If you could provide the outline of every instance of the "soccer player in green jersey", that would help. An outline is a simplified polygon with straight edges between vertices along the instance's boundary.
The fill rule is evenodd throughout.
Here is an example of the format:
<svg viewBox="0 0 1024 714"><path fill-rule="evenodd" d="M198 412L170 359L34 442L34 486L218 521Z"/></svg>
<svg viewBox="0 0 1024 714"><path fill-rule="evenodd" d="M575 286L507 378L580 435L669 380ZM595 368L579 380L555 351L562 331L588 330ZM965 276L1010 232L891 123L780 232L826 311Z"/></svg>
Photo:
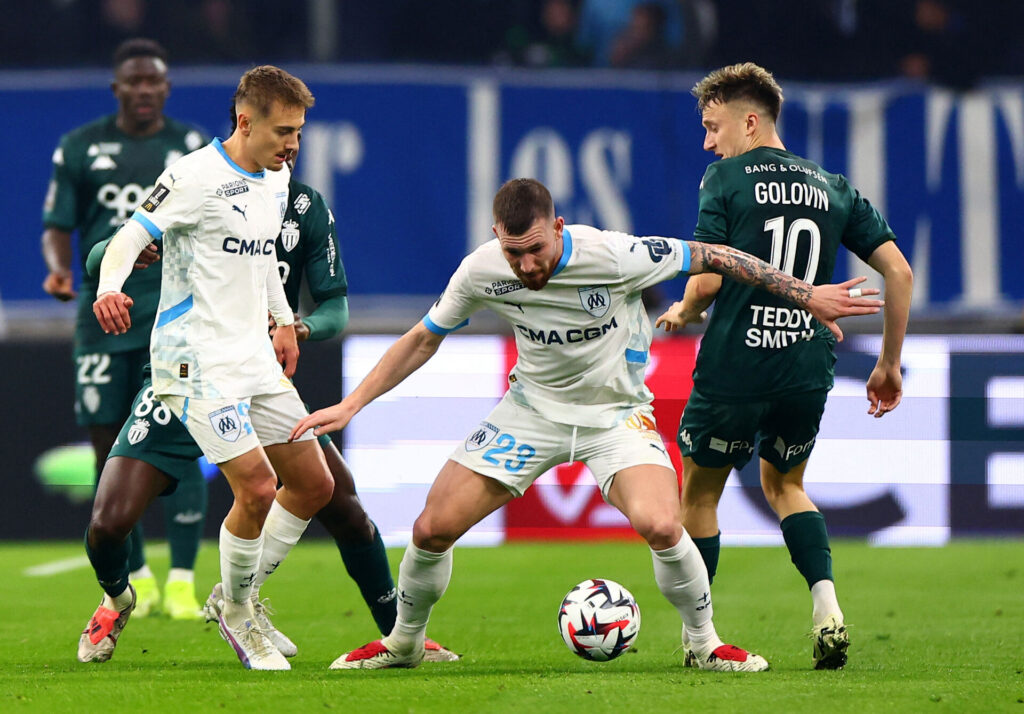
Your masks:
<svg viewBox="0 0 1024 714"><path fill-rule="evenodd" d="M655 322L669 331L703 321L706 308L716 303L698 353L693 379L694 387L684 413L678 439L683 459L682 520L701 552L711 577L716 573L720 548L717 506L730 471L745 466L757 447L764 495L777 515L794 564L807 581L813 600L813 657L816 669L836 669L845 665L849 640L834 586L830 546L824 518L804 491L803 476L833 379L834 337L806 312L756 288L707 274L690 277L683 297ZM900 360L911 300L913 274L885 220L846 179L786 150L775 128L784 96L769 71L747 62L713 71L693 88L706 132L704 147L723 160L708 166L701 185L696 240L727 245L759 257L786 273L818 285L830 282L840 244L857 255L885 278L882 354L867 381L868 413L880 417L898 406L902 394Z"/></svg>
<svg viewBox="0 0 1024 714"><path fill-rule="evenodd" d="M207 143L199 130L162 114L169 91L166 50L154 41L139 38L124 41L114 52L112 91L118 102L118 112L93 121L63 136L53 156L53 175L44 204L42 250L49 272L42 286L47 293L64 302L78 298L73 354L76 367L76 419L88 430L99 474L142 381L142 366L149 361L149 338L160 292L160 270L136 271L129 281L130 292L137 297L132 328L124 336L105 335L92 313L92 304L96 297L97 277L84 274L77 293L73 287L71 234L77 230L79 254L83 262L93 246L111 236L151 191L155 180L169 163ZM183 480L183 486L164 508L171 550L172 571L164 597L164 609L179 617L198 617L198 605L189 579L197 534L195 515L205 510L206 487L200 478ZM138 595L137 616L145 616L160 607L160 594L154 576L145 563L141 526L132 531L131 578Z"/></svg>

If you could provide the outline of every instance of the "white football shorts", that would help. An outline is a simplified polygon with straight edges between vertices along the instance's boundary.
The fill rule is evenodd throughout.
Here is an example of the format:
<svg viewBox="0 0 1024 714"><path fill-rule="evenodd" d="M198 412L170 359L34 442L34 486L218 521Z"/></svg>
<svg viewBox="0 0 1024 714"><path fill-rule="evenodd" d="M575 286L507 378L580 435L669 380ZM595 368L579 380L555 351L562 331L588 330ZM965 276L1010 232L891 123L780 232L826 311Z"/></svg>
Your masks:
<svg viewBox="0 0 1024 714"><path fill-rule="evenodd" d="M507 393L502 400L453 453L449 458L471 470L499 481L517 496L521 496L539 476L557 465L580 460L590 468L606 500L615 474L626 467L651 464L674 468L658 432L651 405L639 406L629 418L612 427L599 428L568 425L550 421L531 408L516 404Z"/></svg>
<svg viewBox="0 0 1024 714"><path fill-rule="evenodd" d="M183 424L209 461L218 465L258 447L286 443L296 423L309 414L293 386L282 379L282 391L269 394L256 395L248 399L199 399L174 395L158 396ZM308 430L295 441L314 439L313 430Z"/></svg>

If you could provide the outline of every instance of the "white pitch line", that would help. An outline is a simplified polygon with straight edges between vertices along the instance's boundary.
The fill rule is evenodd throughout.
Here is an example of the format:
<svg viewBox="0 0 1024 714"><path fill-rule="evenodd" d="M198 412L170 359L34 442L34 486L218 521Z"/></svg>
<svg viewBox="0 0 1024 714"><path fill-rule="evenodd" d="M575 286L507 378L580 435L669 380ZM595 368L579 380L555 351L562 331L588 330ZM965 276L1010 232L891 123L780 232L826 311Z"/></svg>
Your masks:
<svg viewBox="0 0 1024 714"><path fill-rule="evenodd" d="M75 556L28 567L23 571L23 575L29 577L47 577L89 567L90 563L87 556ZM162 545L147 546L146 550L147 556L154 556L163 557L169 554L167 545Z"/></svg>

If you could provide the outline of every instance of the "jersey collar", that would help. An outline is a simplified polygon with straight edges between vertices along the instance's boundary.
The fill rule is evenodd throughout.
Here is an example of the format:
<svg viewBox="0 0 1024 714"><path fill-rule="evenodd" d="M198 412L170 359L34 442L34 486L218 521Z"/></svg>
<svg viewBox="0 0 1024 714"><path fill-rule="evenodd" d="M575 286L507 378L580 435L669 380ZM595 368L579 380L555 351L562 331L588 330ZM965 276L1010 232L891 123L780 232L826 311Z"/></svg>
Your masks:
<svg viewBox="0 0 1024 714"><path fill-rule="evenodd" d="M563 253L555 269L552 274L552 276L558 275L566 266L572 254L573 246L571 234L567 228L563 228L562 236L563 240Z"/></svg>
<svg viewBox="0 0 1024 714"><path fill-rule="evenodd" d="M215 137L211 143L230 166L236 171L246 176L253 178L261 179L265 177L265 169L258 172L250 172L245 170L232 160L223 147L221 137Z"/></svg>

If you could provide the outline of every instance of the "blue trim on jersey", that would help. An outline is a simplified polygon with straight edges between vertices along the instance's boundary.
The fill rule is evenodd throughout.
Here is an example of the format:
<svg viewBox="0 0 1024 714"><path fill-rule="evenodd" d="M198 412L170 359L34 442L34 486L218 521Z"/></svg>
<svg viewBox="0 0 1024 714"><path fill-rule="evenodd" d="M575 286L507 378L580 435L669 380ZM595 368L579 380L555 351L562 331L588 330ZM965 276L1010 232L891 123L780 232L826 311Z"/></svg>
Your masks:
<svg viewBox="0 0 1024 714"><path fill-rule="evenodd" d="M193 295L189 296L177 304L159 313L155 327L161 327L180 317L193 308Z"/></svg>
<svg viewBox="0 0 1024 714"><path fill-rule="evenodd" d="M625 353L625 358L627 362L638 363L643 364L647 362L648 356L648 351L640 351L626 348Z"/></svg>
<svg viewBox="0 0 1024 714"><path fill-rule="evenodd" d="M183 413L180 419L182 426L186 424L188 419L189 397L186 396L183 403Z"/></svg>
<svg viewBox="0 0 1024 714"><path fill-rule="evenodd" d="M219 137L215 137L211 143L231 167L238 172L249 177L261 179L265 177L265 169L255 173L244 170L229 157L222 145L222 141Z"/></svg>
<svg viewBox="0 0 1024 714"><path fill-rule="evenodd" d="M683 264L678 274L685 274L689 272L691 261L691 252L689 246L686 245L687 241L681 240L683 255Z"/></svg>
<svg viewBox="0 0 1024 714"><path fill-rule="evenodd" d="M445 336L469 324L469 319L467 319L452 328L445 328L438 325L427 315L423 319L423 323L427 329L433 333L441 336Z"/></svg>
<svg viewBox="0 0 1024 714"><path fill-rule="evenodd" d="M562 236L563 238L563 253L555 269L552 274L552 277L559 274L566 266L571 256L573 248L572 238L570 233L567 229L563 228Z"/></svg>
<svg viewBox="0 0 1024 714"><path fill-rule="evenodd" d="M151 220L140 214L136 211L131 218L143 226L152 238L159 239L162 237L163 233Z"/></svg>

